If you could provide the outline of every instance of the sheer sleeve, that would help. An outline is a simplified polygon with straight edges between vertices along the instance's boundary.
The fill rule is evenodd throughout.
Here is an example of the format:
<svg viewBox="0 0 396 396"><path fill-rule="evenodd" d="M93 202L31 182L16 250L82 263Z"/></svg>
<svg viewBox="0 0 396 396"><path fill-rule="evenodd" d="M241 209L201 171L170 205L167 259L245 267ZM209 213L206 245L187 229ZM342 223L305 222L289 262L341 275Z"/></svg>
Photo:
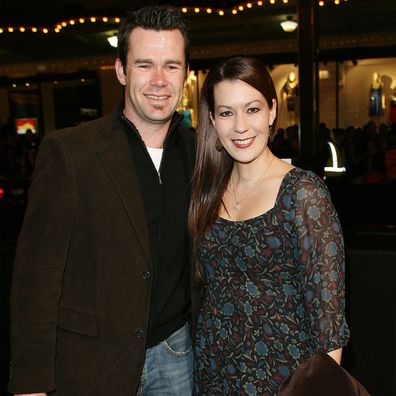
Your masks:
<svg viewBox="0 0 396 396"><path fill-rule="evenodd" d="M345 258L343 238L340 223L335 209L332 203L328 189L322 180L311 172L307 172L295 185L295 224L298 241L302 278L302 288L304 295L306 311L310 326L310 340L315 351L321 350L327 352L337 349L346 344L349 338L349 330L345 318Z"/></svg>

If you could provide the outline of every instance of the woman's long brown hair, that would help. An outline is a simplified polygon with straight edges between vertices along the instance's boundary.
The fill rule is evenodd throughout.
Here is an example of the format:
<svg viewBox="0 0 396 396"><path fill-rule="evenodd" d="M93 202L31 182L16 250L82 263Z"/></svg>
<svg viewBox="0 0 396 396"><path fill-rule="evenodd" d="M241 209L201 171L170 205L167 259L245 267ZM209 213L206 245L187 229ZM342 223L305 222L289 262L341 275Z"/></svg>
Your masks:
<svg viewBox="0 0 396 396"><path fill-rule="evenodd" d="M265 65L256 59L248 57L235 57L226 60L210 70L202 88L199 109L197 136L197 151L195 169L193 177L192 192L189 214L189 229L194 242L194 252L218 216L222 202L222 198L229 181L234 161L223 148L220 152L216 148L217 135L210 118L214 113L214 86L218 83L225 80L240 80L248 84L260 92L265 98L270 109L273 105L273 99L277 102L276 90L270 75ZM205 282L204 272L200 263L195 259L194 269L195 279L198 286L203 286ZM276 117L270 130L275 131Z"/></svg>

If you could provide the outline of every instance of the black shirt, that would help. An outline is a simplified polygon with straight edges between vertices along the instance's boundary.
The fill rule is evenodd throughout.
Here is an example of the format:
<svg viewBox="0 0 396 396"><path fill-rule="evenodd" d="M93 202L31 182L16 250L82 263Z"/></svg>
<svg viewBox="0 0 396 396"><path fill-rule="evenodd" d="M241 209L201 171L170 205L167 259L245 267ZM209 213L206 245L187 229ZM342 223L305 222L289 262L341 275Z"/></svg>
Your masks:
<svg viewBox="0 0 396 396"><path fill-rule="evenodd" d="M121 115L129 141L138 179L146 217L151 251L152 267L152 272L145 275L153 277L147 342L147 349L156 345L184 325L190 304L190 294L189 283L190 275L189 248L187 224L191 172L185 145L180 133L180 115L176 113L172 120L171 125L164 143L162 158L159 173L156 169L141 137L134 125L127 119Z"/></svg>

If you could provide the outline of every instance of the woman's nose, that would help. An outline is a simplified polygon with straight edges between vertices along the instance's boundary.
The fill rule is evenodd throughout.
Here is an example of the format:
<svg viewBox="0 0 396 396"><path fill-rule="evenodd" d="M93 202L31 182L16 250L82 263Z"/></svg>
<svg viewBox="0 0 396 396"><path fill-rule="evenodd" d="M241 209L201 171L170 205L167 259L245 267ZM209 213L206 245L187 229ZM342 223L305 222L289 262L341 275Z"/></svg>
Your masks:
<svg viewBox="0 0 396 396"><path fill-rule="evenodd" d="M235 132L242 134L243 133L247 131L247 129L248 129L245 115L241 114L238 114L236 117L235 128Z"/></svg>

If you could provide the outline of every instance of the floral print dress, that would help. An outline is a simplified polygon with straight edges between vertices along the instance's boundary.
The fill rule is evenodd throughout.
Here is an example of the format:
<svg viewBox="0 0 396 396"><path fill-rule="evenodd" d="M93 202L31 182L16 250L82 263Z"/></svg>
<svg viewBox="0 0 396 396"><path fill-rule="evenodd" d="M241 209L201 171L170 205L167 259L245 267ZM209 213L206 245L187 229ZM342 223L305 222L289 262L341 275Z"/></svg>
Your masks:
<svg viewBox="0 0 396 396"><path fill-rule="evenodd" d="M311 172L295 167L284 176L274 208L259 216L245 221L229 221L219 217L198 250L198 257L204 268L207 283L204 300L198 318L195 345L195 395L277 395L280 385L298 366L319 350L327 352L344 346L349 338L349 332L344 315L344 248L340 224L326 187L322 180Z"/></svg>

